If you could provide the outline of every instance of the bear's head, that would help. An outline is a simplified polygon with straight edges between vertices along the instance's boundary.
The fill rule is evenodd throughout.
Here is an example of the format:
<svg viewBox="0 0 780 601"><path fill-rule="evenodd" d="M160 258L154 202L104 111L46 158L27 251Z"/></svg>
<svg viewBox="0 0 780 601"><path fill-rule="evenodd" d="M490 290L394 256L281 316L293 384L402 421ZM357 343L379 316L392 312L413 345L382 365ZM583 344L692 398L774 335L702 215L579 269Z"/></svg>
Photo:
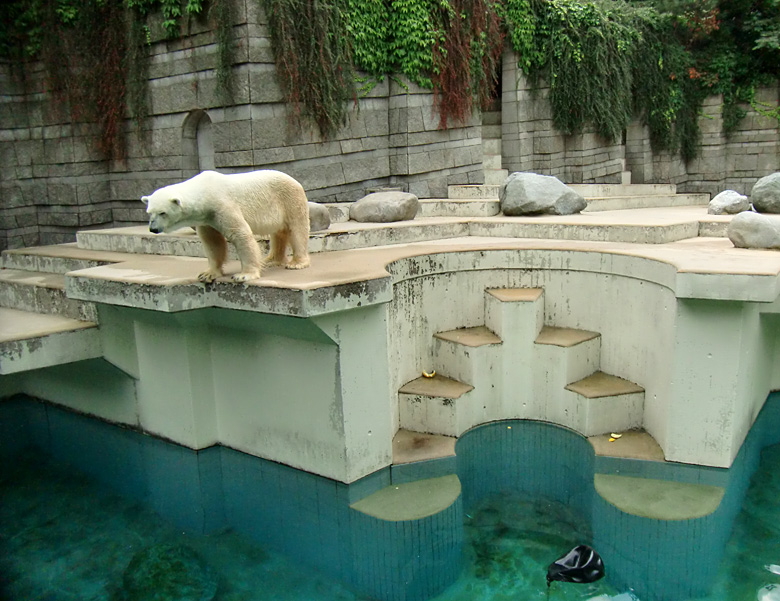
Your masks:
<svg viewBox="0 0 780 601"><path fill-rule="evenodd" d="M152 233L156 233L168 232L181 226L184 217L180 199L168 193L167 189L163 188L153 193L151 196L144 196L140 199L147 207L146 212L149 217L149 228Z"/></svg>

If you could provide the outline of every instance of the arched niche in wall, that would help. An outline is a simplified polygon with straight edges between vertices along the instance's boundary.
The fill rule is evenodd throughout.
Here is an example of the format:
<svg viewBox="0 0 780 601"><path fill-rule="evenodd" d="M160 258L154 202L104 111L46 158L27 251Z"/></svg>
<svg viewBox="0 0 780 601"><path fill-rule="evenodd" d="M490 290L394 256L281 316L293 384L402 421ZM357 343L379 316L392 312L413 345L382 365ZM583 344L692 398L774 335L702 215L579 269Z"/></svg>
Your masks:
<svg viewBox="0 0 780 601"><path fill-rule="evenodd" d="M184 176L191 176L205 170L211 170L215 169L214 156L214 147L212 133L212 123L208 114L200 108L192 111L185 117L182 127L182 170Z"/></svg>

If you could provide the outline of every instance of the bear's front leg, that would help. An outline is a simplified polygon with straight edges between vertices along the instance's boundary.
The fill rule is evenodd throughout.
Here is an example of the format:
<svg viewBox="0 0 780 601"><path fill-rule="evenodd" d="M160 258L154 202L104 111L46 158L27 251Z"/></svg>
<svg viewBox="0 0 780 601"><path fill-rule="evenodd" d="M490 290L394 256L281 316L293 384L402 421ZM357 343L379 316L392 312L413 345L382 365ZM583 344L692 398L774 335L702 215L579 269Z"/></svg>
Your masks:
<svg viewBox="0 0 780 601"><path fill-rule="evenodd" d="M205 283L211 283L217 278L223 276L223 267L227 257L227 241L223 235L215 229L209 226L203 225L196 228L198 234L204 245L209 265L208 270L198 275L198 280Z"/></svg>
<svg viewBox="0 0 780 601"><path fill-rule="evenodd" d="M259 278L264 266L264 261L261 254L260 249L248 224L244 220L231 224L231 226L223 230L228 241L235 245L237 253L241 263L241 271L231 277L234 281L242 282Z"/></svg>

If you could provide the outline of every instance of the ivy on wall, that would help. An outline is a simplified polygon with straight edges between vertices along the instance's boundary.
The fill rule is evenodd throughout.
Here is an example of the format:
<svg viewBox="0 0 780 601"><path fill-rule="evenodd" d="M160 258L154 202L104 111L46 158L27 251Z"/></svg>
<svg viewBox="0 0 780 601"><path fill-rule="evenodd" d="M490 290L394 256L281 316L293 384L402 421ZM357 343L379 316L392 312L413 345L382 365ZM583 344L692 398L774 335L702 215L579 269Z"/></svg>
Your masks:
<svg viewBox="0 0 780 601"><path fill-rule="evenodd" d="M96 123L99 128L98 149L106 159L122 159L126 153L124 118L129 112L140 124L148 113L148 49L151 43L150 24L161 26L168 38L179 37L181 19L204 17L204 0L108 0L13 0L0 4L0 56L21 67L30 59L41 59L46 71L46 91L55 101L50 105L60 110L68 109L70 122ZM224 103L229 103L232 92L232 0L212 0L209 15L214 21L218 46L217 80Z"/></svg>
<svg viewBox="0 0 780 601"><path fill-rule="evenodd" d="M349 102L356 102L355 70L369 74L362 92L391 74L402 74L416 84L432 90L442 128L467 121L475 109L484 108L496 92L501 57L505 41L514 49L523 72L550 85L554 125L566 134L592 127L606 138L619 138L633 115L639 115L648 126L654 149L679 150L687 160L697 151L702 100L709 94L723 94L725 134L737 128L747 102L761 113L780 120L780 109L755 102L755 89L780 78L780 3L776 0L259 0L267 15L279 80L295 124L309 118L325 138L333 136L346 120ZM0 3L0 56L19 62L35 55L43 60L49 77L49 91L63 99L75 118L101 124L101 149L107 157L120 157L124 149L122 119L128 109L139 121L146 113L146 72L151 22L172 37L180 35L182 18L213 18L218 46L218 81L224 104L229 104L232 87L232 0L13 0Z"/></svg>

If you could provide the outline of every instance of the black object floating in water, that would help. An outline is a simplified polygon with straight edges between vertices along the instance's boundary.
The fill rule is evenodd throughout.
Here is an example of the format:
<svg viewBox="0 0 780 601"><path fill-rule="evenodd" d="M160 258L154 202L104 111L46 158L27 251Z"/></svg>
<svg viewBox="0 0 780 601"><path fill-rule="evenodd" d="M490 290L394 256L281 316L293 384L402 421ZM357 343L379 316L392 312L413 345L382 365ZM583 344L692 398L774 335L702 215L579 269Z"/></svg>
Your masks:
<svg viewBox="0 0 780 601"><path fill-rule="evenodd" d="M566 554L548 566L547 579L547 586L550 587L552 581L579 583L592 583L604 577L605 571L603 560L595 550L586 545L579 545Z"/></svg>

